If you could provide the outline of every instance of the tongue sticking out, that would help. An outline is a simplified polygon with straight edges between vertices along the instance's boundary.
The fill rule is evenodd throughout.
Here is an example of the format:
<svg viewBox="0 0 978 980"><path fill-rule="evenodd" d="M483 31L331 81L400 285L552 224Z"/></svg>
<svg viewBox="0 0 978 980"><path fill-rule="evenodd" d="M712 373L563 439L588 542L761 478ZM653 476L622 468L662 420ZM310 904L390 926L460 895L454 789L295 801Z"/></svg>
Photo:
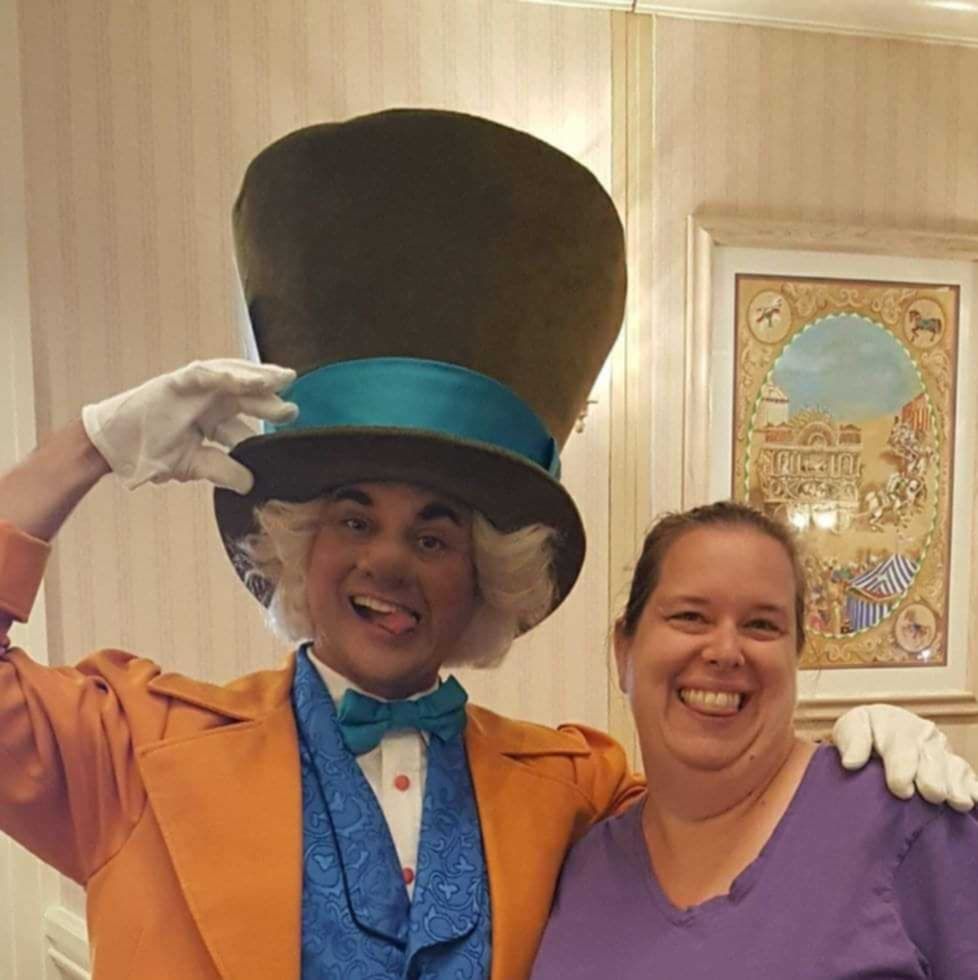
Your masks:
<svg viewBox="0 0 978 980"><path fill-rule="evenodd" d="M350 602L353 609L360 618L380 627L393 636L398 637L412 631L418 624L421 618L406 607L367 595L351 596Z"/></svg>
<svg viewBox="0 0 978 980"><path fill-rule="evenodd" d="M411 615L403 611L396 610L388 613L375 613L372 618L375 623L394 636L399 636L414 628L417 624L416 619Z"/></svg>

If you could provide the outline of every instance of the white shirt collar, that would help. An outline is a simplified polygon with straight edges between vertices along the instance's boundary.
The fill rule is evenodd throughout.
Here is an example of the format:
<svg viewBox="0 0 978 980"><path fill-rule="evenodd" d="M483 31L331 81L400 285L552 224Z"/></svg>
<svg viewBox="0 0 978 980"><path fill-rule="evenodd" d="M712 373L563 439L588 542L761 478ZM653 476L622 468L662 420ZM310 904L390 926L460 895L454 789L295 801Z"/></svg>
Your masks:
<svg viewBox="0 0 978 980"><path fill-rule="evenodd" d="M366 691L335 670L325 664L314 654L310 645L307 649L309 659L319 673L325 684L335 705L337 705L348 689L380 701L388 701L393 699L382 698ZM436 690L441 684L440 678L433 685L402 700L414 700L422 697Z"/></svg>

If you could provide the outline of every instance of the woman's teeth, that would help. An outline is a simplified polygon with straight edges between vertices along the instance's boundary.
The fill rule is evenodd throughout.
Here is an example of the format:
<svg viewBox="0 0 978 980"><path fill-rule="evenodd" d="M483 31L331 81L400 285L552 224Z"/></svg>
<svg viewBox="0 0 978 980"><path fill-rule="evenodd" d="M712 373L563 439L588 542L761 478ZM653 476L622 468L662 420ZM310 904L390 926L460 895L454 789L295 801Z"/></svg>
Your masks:
<svg viewBox="0 0 978 980"><path fill-rule="evenodd" d="M740 693L687 688L680 688L679 697L685 704L707 712L714 711L720 712L739 711L744 696Z"/></svg>

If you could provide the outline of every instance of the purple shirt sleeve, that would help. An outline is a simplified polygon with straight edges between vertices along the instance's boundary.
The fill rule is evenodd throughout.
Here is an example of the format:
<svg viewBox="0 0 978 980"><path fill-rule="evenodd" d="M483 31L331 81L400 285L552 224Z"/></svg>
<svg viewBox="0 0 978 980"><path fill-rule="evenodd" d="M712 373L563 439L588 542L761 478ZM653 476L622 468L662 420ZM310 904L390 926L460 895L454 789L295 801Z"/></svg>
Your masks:
<svg viewBox="0 0 978 980"><path fill-rule="evenodd" d="M899 910L908 935L918 949L932 976L937 979L978 978L978 821L953 816L949 810L941 809L909 842L894 874L894 889Z"/></svg>

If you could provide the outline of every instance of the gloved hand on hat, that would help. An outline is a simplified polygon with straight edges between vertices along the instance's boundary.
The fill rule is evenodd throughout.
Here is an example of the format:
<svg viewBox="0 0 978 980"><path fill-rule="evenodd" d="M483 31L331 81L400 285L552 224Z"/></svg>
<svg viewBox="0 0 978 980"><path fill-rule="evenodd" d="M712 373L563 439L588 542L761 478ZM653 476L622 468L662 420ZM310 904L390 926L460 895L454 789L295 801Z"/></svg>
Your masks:
<svg viewBox="0 0 978 980"><path fill-rule="evenodd" d="M236 359L214 359L194 362L106 400L83 407L82 422L89 439L130 490L148 482L205 480L246 495L255 483L250 471L229 456L226 450L255 433L240 417L246 415L280 424L296 418L298 408L276 394L296 379L293 369Z"/></svg>
<svg viewBox="0 0 978 980"><path fill-rule="evenodd" d="M846 769L858 769L865 765L874 749L882 757L888 788L898 797L911 798L915 785L924 799L936 804L946 802L956 810L969 811L978 803L978 778L966 761L952 752L945 736L934 723L898 707L884 704L862 705L849 711L836 722L831 738L840 752L842 764Z"/></svg>

